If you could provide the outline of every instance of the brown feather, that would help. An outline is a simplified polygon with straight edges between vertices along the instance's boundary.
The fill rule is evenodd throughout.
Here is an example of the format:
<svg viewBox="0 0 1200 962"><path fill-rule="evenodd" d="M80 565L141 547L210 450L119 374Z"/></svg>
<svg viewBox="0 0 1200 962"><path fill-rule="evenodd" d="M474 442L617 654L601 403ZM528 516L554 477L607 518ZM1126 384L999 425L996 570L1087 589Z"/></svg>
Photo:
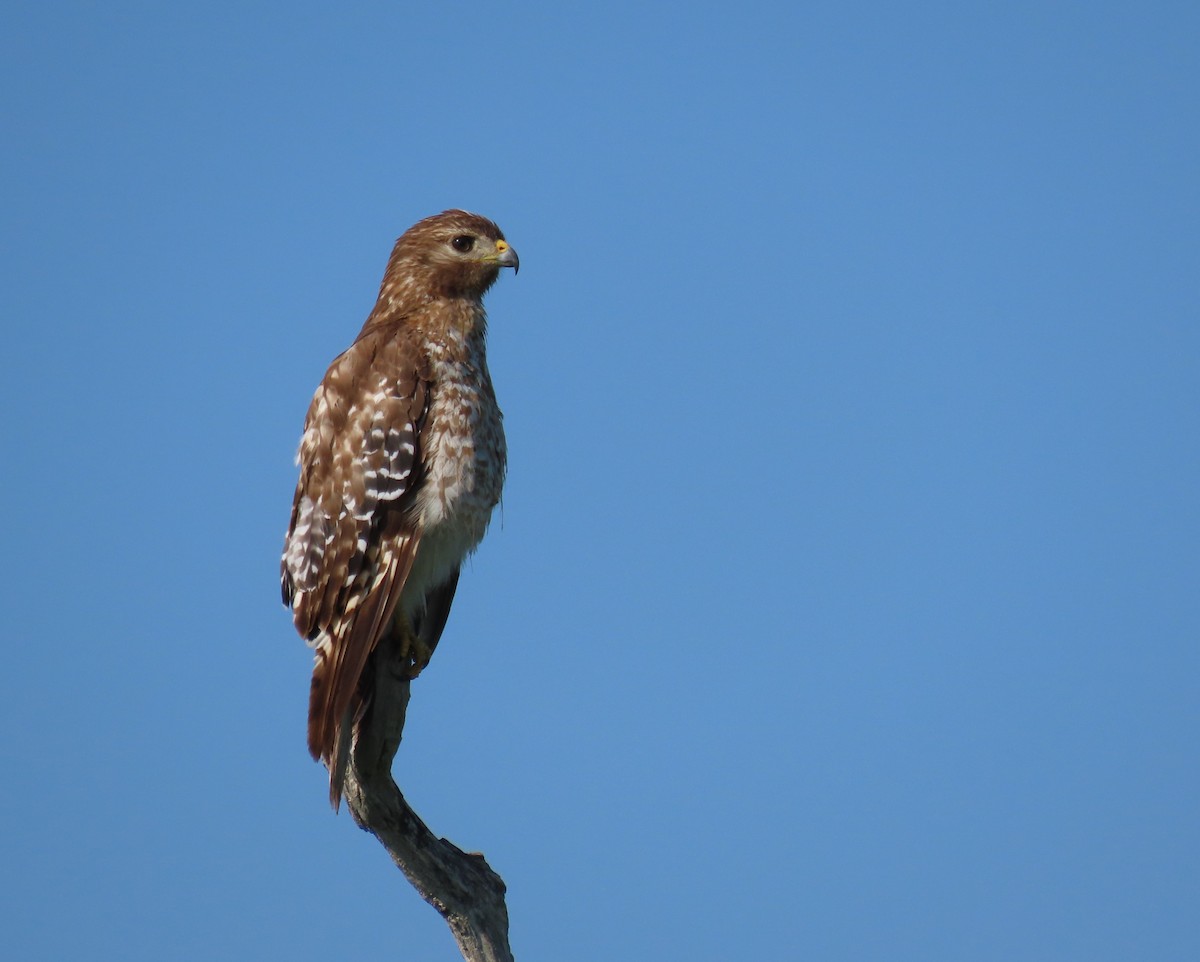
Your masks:
<svg viewBox="0 0 1200 962"><path fill-rule="evenodd" d="M428 404L428 389L417 373L425 365L402 329L377 327L335 360L310 409L301 450L302 471L293 507L289 546L284 562L285 598L290 591L296 625L302 635L319 641L310 694L309 748L314 757L333 765L344 719L353 718L360 706L355 702L358 680L367 661L391 620L420 541L410 518L412 502L420 481L419 434ZM307 520L307 543L297 533Z"/></svg>
<svg viewBox="0 0 1200 962"><path fill-rule="evenodd" d="M292 608L296 629L317 649L309 697L308 750L329 767L331 800L337 808L355 727L367 707L362 680L374 651L402 616L415 620L421 638L431 650L443 629L457 583L458 564L477 545L501 490L505 459L503 433L484 354L485 317L480 299L499 274L501 250L507 251L503 264L516 267L516 259L497 227L485 218L461 211L448 211L415 224L395 244L374 309L351 347L332 362L310 405L297 460L300 468L281 568L281 595ZM426 523L443 534L422 568L418 551L427 540ZM416 593L404 594L412 576ZM479 247L460 246L465 236Z"/></svg>

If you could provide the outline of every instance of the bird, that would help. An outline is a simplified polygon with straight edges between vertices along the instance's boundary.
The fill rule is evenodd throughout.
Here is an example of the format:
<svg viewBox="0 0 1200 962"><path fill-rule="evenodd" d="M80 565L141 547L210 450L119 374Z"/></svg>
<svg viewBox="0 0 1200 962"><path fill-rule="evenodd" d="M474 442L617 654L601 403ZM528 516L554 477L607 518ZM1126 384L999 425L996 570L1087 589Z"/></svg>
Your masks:
<svg viewBox="0 0 1200 962"><path fill-rule="evenodd" d="M307 733L309 753L328 767L331 806L339 810L351 746L370 700L368 665L382 641L399 647L404 678L415 678L426 667L445 627L463 563L480 544L502 492L508 461L503 424L486 359L487 318L482 300L504 267L519 271L519 257L493 220L454 208L418 221L395 242L374 307L351 346L333 360L310 402L296 458L299 474L281 561L282 596L299 633L314 650Z"/></svg>

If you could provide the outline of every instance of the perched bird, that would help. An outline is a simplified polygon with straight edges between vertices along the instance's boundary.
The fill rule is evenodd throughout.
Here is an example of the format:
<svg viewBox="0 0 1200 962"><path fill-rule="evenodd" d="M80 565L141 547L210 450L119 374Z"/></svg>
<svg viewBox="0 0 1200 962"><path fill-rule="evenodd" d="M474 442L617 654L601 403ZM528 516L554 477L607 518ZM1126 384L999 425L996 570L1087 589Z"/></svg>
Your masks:
<svg viewBox="0 0 1200 962"><path fill-rule="evenodd" d="M338 808L355 727L369 703L363 671L383 639L398 643L410 678L425 668L444 628L463 563L481 541L501 493L506 467L506 448L501 416L485 358L486 316L481 299L504 267L519 268L518 256L494 222L476 214L451 209L416 223L395 242L375 306L353 344L332 362L309 406L297 457L299 476L281 566L282 593L298 631L315 650L308 720L308 750L329 768L331 804Z"/></svg>

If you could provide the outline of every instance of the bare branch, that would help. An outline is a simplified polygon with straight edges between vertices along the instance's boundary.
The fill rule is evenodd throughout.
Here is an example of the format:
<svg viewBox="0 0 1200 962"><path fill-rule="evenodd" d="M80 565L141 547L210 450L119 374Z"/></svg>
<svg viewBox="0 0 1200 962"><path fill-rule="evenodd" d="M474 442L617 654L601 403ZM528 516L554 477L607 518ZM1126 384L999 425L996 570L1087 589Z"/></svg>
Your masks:
<svg viewBox="0 0 1200 962"><path fill-rule="evenodd" d="M395 647L383 642L374 655L374 690L370 708L358 726L345 781L345 800L358 825L375 836L421 896L445 918L466 962L514 962L508 940L508 920L504 882L487 864L482 855L465 853L448 840L436 838L408 805L391 775L392 761L400 743L410 692L410 682L403 674L404 665Z"/></svg>

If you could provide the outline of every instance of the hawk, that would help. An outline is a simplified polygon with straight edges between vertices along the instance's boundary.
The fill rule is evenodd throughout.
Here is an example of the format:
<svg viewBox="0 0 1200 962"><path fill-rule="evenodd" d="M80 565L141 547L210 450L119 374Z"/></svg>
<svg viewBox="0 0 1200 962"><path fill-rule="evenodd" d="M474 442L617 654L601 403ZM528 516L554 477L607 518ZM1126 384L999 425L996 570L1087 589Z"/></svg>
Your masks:
<svg viewBox="0 0 1200 962"><path fill-rule="evenodd" d="M486 320L482 299L504 267L519 268L518 256L494 222L463 210L449 210L418 222L395 242L375 306L353 344L332 362L309 406L297 457L299 475L281 565L282 594L297 629L315 650L308 719L308 750L330 770L330 804L339 808L351 742L368 703L364 672L376 648L384 638L399 644L408 678L416 677L428 662L444 628L463 563L481 541L501 493L506 467L505 437L485 354Z"/></svg>

